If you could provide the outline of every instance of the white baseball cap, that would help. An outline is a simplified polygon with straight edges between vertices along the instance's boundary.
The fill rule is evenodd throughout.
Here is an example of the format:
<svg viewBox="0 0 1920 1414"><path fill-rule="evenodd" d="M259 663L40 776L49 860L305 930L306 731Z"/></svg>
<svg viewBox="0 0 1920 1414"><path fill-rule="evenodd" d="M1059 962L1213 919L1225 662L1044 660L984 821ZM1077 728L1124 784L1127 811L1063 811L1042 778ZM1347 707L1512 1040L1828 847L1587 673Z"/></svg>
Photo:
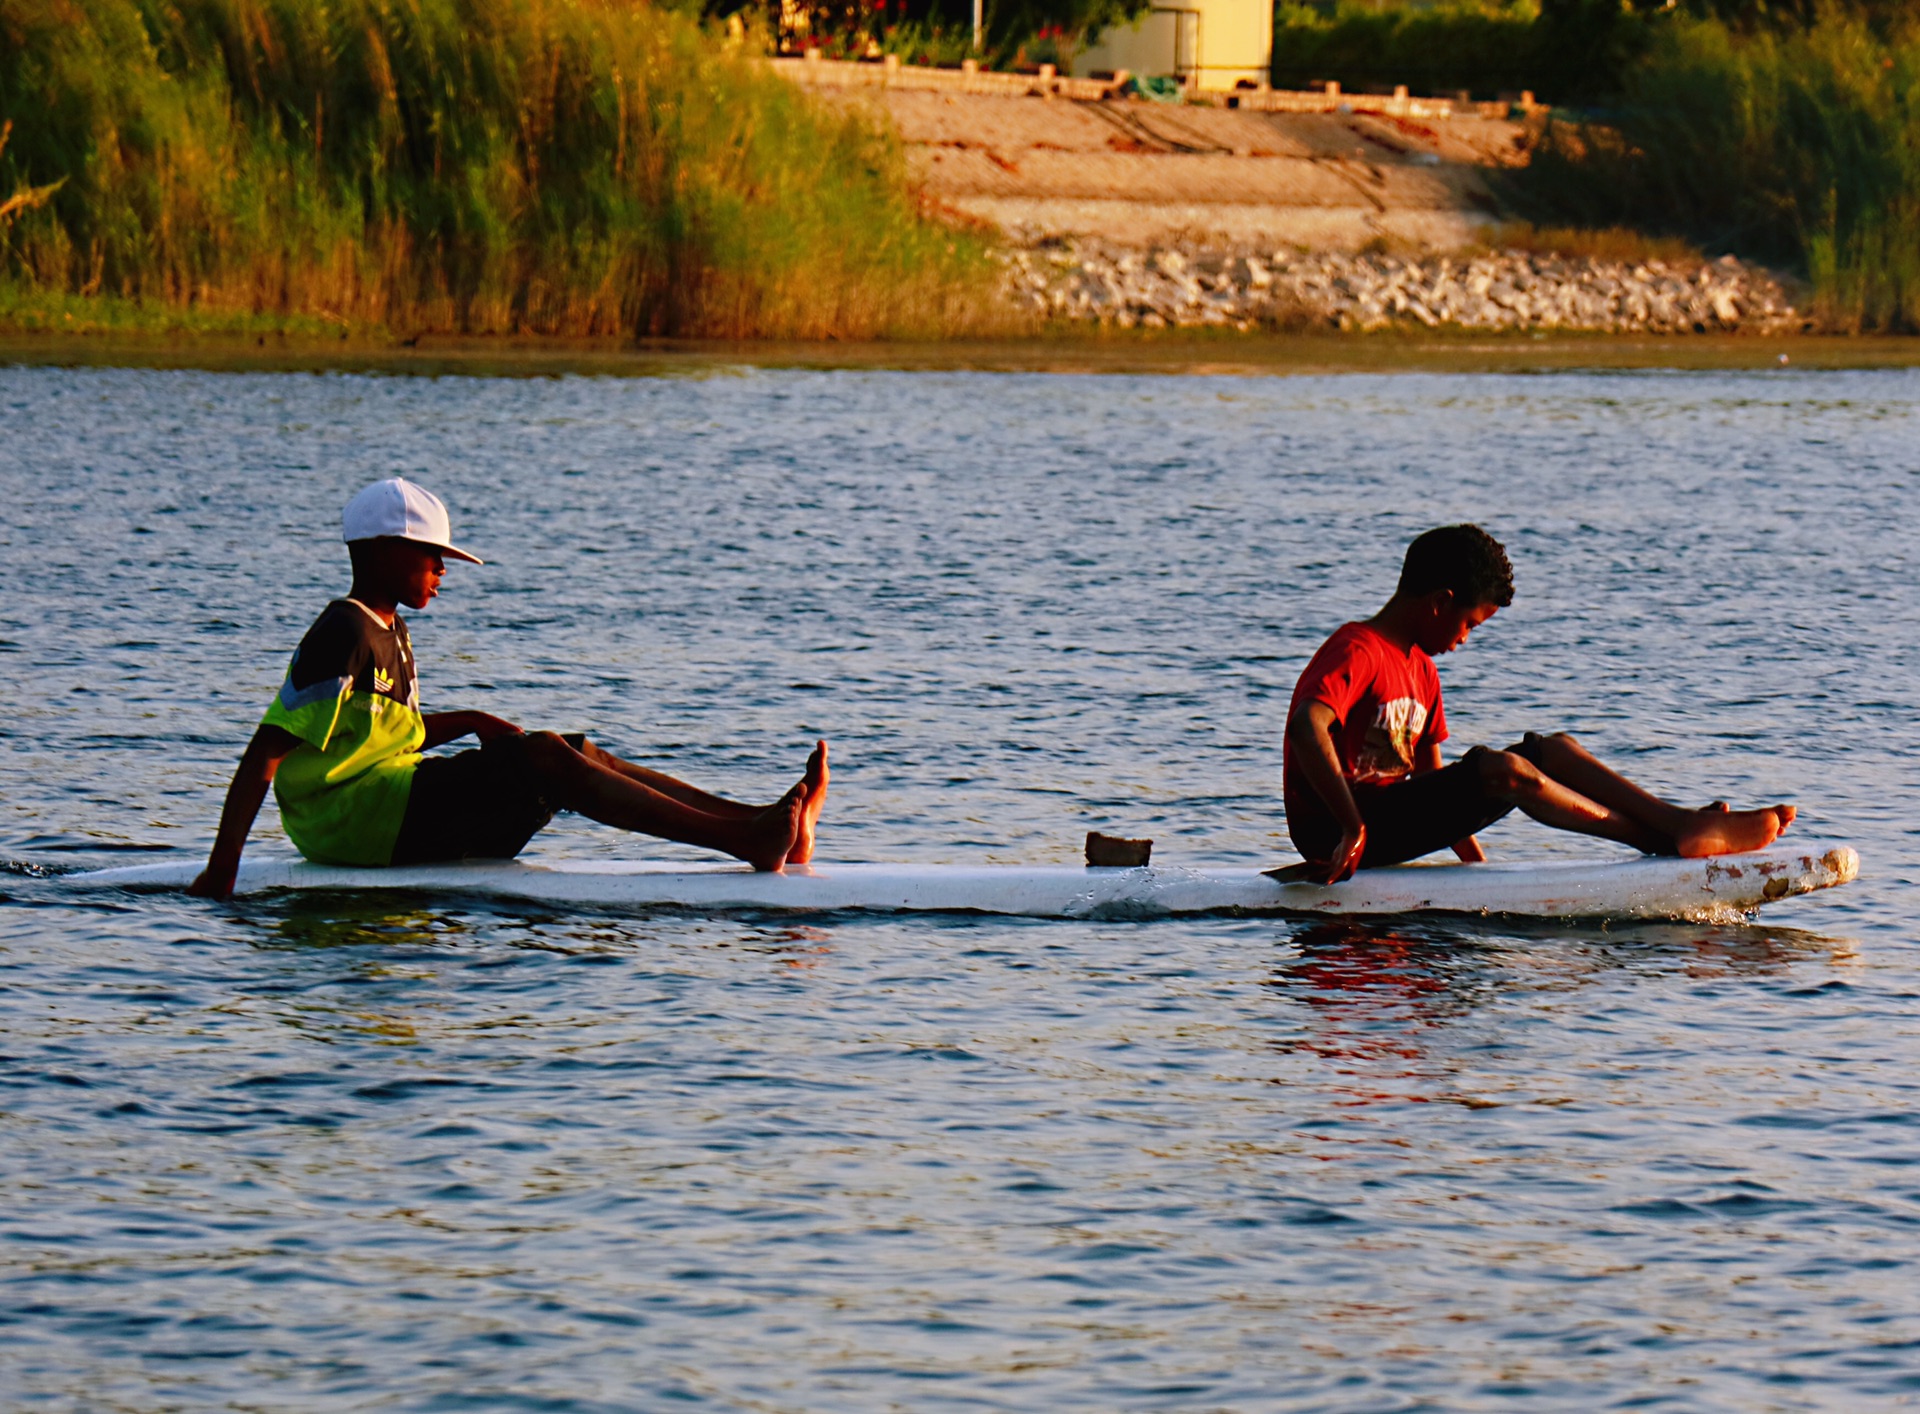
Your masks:
<svg viewBox="0 0 1920 1414"><path fill-rule="evenodd" d="M477 564L485 563L476 556L451 544L450 522L446 507L436 495L398 476L366 486L351 499L343 513L343 542L351 542L384 537L399 537L433 546L449 557Z"/></svg>

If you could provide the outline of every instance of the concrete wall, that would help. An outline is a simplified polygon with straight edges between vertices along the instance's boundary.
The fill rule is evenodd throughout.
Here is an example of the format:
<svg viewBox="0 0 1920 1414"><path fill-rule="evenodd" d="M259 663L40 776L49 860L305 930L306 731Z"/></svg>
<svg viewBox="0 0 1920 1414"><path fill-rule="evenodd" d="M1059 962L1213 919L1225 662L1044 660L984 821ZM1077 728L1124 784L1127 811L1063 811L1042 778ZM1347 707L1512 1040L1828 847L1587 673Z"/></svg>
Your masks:
<svg viewBox="0 0 1920 1414"><path fill-rule="evenodd" d="M1079 77L1098 70L1126 70L1138 76L1176 75L1187 79L1190 92L1232 89L1243 80L1265 87L1270 71L1272 36L1272 6L1269 0L1163 0L1131 27L1109 29L1093 47L1076 56L1072 72Z"/></svg>

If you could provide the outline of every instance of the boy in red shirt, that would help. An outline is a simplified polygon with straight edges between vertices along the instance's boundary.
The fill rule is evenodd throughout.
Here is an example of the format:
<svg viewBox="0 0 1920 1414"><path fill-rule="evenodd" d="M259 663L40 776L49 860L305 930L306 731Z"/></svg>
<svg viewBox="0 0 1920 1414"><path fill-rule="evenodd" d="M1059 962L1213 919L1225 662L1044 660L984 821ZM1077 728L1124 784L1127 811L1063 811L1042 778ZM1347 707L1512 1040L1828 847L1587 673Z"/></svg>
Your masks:
<svg viewBox="0 0 1920 1414"><path fill-rule="evenodd" d="M1475 833L1516 809L1552 827L1610 839L1651 854L1697 857L1764 849L1796 816L1791 804L1737 812L1720 805L1697 811L1662 800L1604 766L1567 734L1534 735L1501 752L1478 746L1444 767L1439 746L1448 736L1434 656L1450 652L1513 598L1511 568L1502 546L1476 525L1455 525L1426 532L1410 545L1396 593L1375 617L1341 627L1311 659L1292 696L1284 743L1284 796L1290 837L1319 880L1337 883L1361 869L1403 862L1450 846L1464 862L1485 860Z"/></svg>

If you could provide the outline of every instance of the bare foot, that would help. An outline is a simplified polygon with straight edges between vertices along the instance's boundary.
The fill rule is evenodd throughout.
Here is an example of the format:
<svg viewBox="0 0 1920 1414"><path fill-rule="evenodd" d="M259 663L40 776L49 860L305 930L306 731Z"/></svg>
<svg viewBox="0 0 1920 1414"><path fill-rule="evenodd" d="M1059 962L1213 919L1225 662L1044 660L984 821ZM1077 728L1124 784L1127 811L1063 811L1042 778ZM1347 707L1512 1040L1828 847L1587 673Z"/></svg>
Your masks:
<svg viewBox="0 0 1920 1414"><path fill-rule="evenodd" d="M1790 804L1745 811L1702 810L1694 812L1689 824L1674 837L1678 855L1694 858L1753 851L1767 847L1791 824L1796 812Z"/></svg>
<svg viewBox="0 0 1920 1414"><path fill-rule="evenodd" d="M797 838L786 858L786 863L807 864L814 850L817 823L825 802L829 784L828 745L821 739L808 759L804 776L799 788L806 792Z"/></svg>
<svg viewBox="0 0 1920 1414"><path fill-rule="evenodd" d="M779 801L746 822L740 848L729 851L762 872L780 872L798 838L805 803L804 784L797 784Z"/></svg>

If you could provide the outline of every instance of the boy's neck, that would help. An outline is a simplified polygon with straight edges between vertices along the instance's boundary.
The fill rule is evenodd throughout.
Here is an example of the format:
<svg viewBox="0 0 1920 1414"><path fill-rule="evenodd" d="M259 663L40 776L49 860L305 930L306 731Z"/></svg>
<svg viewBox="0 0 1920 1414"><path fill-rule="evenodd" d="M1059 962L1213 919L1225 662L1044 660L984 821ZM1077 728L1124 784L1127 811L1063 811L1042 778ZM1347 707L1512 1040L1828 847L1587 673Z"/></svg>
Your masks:
<svg viewBox="0 0 1920 1414"><path fill-rule="evenodd" d="M1423 599L1396 593L1377 614L1364 622L1404 653L1418 644L1419 630L1429 616L1427 605Z"/></svg>
<svg viewBox="0 0 1920 1414"><path fill-rule="evenodd" d="M356 579L350 588L348 597L361 605L385 626L391 628L397 613L398 599L390 592L383 592L365 585Z"/></svg>

